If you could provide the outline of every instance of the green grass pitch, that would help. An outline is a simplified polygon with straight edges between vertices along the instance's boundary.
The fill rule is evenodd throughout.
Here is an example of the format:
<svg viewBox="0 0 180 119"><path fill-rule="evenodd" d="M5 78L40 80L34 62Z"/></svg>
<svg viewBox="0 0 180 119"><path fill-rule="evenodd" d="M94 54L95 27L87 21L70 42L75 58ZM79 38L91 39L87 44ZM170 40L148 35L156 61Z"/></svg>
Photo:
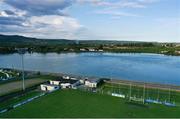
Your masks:
<svg viewBox="0 0 180 119"><path fill-rule="evenodd" d="M88 92L75 90L59 90L57 91L42 97L27 104L10 111L6 113L0 115L0 117L17 117L15 118L24 117L54 117L64 118L62 117L71 118L69 117L77 118L75 117L83 118L87 117L91 118L96 117L107 118L128 117L157 117L155 118L162 117L175 117L179 117L180 119L180 107L169 107L162 105L152 104L144 105L133 103L129 103L127 100L116 97L113 97L108 95Z"/></svg>

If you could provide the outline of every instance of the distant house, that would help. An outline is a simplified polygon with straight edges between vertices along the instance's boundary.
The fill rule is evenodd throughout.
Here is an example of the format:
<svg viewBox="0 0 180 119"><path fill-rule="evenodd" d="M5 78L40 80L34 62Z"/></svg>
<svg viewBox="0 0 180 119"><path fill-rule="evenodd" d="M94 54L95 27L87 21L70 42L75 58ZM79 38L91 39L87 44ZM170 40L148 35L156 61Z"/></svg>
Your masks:
<svg viewBox="0 0 180 119"><path fill-rule="evenodd" d="M95 49L89 48L89 51L92 52L97 51Z"/></svg>
<svg viewBox="0 0 180 119"><path fill-rule="evenodd" d="M53 85L60 85L60 81L56 81L50 80L50 84Z"/></svg>
<svg viewBox="0 0 180 119"><path fill-rule="evenodd" d="M86 49L82 48L81 47L80 51L86 51Z"/></svg>
<svg viewBox="0 0 180 119"><path fill-rule="evenodd" d="M67 51L68 49L69 48L64 48L64 51Z"/></svg>
<svg viewBox="0 0 180 119"><path fill-rule="evenodd" d="M180 47L180 44L176 44L176 47Z"/></svg>
<svg viewBox="0 0 180 119"><path fill-rule="evenodd" d="M55 85L43 84L41 84L40 87L42 91L51 91L49 92L54 91L60 88L58 87L60 86Z"/></svg>
<svg viewBox="0 0 180 119"><path fill-rule="evenodd" d="M70 77L68 76L64 76L61 78L66 79L70 79Z"/></svg>
<svg viewBox="0 0 180 119"><path fill-rule="evenodd" d="M167 53L169 51L161 51L161 53Z"/></svg>
<svg viewBox="0 0 180 119"><path fill-rule="evenodd" d="M98 50L99 52L103 52L103 50L101 49Z"/></svg>
<svg viewBox="0 0 180 119"><path fill-rule="evenodd" d="M72 77L69 79L73 80L77 80L77 78Z"/></svg>
<svg viewBox="0 0 180 119"><path fill-rule="evenodd" d="M175 53L180 54L180 51L175 51Z"/></svg>
<svg viewBox="0 0 180 119"><path fill-rule="evenodd" d="M75 49L70 49L68 50L73 52L74 50Z"/></svg>

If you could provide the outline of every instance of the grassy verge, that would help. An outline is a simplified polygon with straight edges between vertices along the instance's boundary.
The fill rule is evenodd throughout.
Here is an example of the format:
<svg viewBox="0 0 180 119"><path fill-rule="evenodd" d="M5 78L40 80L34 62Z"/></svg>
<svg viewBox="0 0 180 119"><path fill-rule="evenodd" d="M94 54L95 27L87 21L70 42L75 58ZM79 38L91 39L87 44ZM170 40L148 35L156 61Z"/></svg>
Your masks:
<svg viewBox="0 0 180 119"><path fill-rule="evenodd" d="M30 92L29 92L25 94L20 95L16 97L15 97L3 102L0 102L0 109L2 109L6 108L10 106L12 106L22 101L33 97L41 93L37 91L32 91Z"/></svg>

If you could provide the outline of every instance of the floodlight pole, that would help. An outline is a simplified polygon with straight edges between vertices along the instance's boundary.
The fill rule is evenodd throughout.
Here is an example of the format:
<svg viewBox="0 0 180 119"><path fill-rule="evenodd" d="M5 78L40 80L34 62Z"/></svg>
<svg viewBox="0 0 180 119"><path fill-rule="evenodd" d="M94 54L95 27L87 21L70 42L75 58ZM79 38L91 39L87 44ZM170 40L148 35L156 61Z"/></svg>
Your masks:
<svg viewBox="0 0 180 119"><path fill-rule="evenodd" d="M130 92L129 97L129 101L131 101L131 92L132 84L130 82L130 90L129 94Z"/></svg>
<svg viewBox="0 0 180 119"><path fill-rule="evenodd" d="M158 90L158 94L157 98L159 101L159 87Z"/></svg>
<svg viewBox="0 0 180 119"><path fill-rule="evenodd" d="M24 75L24 57L22 53L21 56L22 60L21 58L22 64L22 73L23 85L23 92L25 89L25 83L24 78L25 80Z"/></svg>
<svg viewBox="0 0 180 119"><path fill-rule="evenodd" d="M119 83L119 94L121 94L120 85Z"/></svg>
<svg viewBox="0 0 180 119"><path fill-rule="evenodd" d="M143 96L143 102L144 104L145 96L145 83L144 85Z"/></svg>
<svg viewBox="0 0 180 119"><path fill-rule="evenodd" d="M171 100L171 89L169 87L169 103Z"/></svg>
<svg viewBox="0 0 180 119"><path fill-rule="evenodd" d="M24 48L20 48L18 49L17 49L19 54L21 55L21 59L22 69L22 82L23 80L22 85L23 91L25 91L25 81L24 68L24 55L26 51L26 49Z"/></svg>
<svg viewBox="0 0 180 119"><path fill-rule="evenodd" d="M112 77L111 80L111 95L113 92L113 86Z"/></svg>

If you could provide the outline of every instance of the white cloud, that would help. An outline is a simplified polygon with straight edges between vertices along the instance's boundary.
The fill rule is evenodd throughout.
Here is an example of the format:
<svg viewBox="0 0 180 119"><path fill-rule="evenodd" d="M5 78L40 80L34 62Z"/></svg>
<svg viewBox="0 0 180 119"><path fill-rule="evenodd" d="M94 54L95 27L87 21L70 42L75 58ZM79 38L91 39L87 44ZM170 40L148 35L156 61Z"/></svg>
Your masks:
<svg viewBox="0 0 180 119"><path fill-rule="evenodd" d="M138 2L147 3L151 3L161 1L159 0L138 0Z"/></svg>
<svg viewBox="0 0 180 119"><path fill-rule="evenodd" d="M64 15L62 11L66 8L72 5L73 1L74 0L3 0L3 2L12 7L19 10L26 11L28 14L33 15L39 16L40 15L56 15L56 14L60 15Z"/></svg>
<svg viewBox="0 0 180 119"><path fill-rule="evenodd" d="M0 16L4 17L8 17L9 15L4 11L0 11Z"/></svg>
<svg viewBox="0 0 180 119"><path fill-rule="evenodd" d="M85 3L90 4L97 6L111 7L116 8L146 8L147 4L148 4L159 1L160 0L117 0L115 3L115 1L99 0L76 0L77 3L81 3L81 4Z"/></svg>
<svg viewBox="0 0 180 119"><path fill-rule="evenodd" d="M85 4L85 3L88 4L100 7L96 9L100 9L98 10L97 10L93 13L105 15L109 15L113 16L110 18L114 19L118 19L123 16L128 17L140 17L142 16L135 13L131 13L128 11L129 12L123 12L123 8L124 9L127 11L127 9L136 9L141 8L139 9L145 8L149 5L147 4L155 3L153 2L157 2L160 0L119 0L115 1L111 0L77 0L78 3Z"/></svg>
<svg viewBox="0 0 180 119"><path fill-rule="evenodd" d="M34 16L30 18L28 22L29 22L29 26L36 26L34 27L41 25L41 24L44 25L39 28L43 28L44 26L47 27L47 26L49 27L53 27L60 30L57 31L59 31L64 30L62 31L74 30L78 29L82 27L78 22L76 19L69 17L54 15L49 15L45 16ZM55 29L50 29L53 30Z"/></svg>
<svg viewBox="0 0 180 119"><path fill-rule="evenodd" d="M119 17L123 16L130 17L139 17L139 15L131 13L121 12L121 11L107 10L98 10L100 11L95 11L96 14L101 14L108 15L112 15L114 19L115 16L116 18Z"/></svg>
<svg viewBox="0 0 180 119"><path fill-rule="evenodd" d="M24 29L24 33L23 31L20 33L26 34L28 36L33 36L47 38L63 38L72 39L76 38L74 34L79 30L84 27L83 26L79 24L77 20L73 18L69 17L53 15L49 15L45 16L34 16L30 18L22 25L26 26L22 29Z"/></svg>
<svg viewBox="0 0 180 119"><path fill-rule="evenodd" d="M117 35L112 34L112 36L106 36L106 33L97 33L93 28L91 32L90 29L87 29L78 22L78 20L67 15L64 11L67 8L73 5L74 3L82 5L91 5L91 7L97 7L95 13L98 14L110 15L114 18L118 18L122 16L135 17L141 16L134 13L122 12L122 10L131 9L140 9L145 8L150 4L159 0L102 0L0 0L0 3L10 6L5 8L12 8L7 11L0 8L1 12L0 13L0 33L15 34L23 35L32 37L47 38L53 38L82 39L97 39L100 34L101 38L106 39L105 37L109 38L127 38L131 35L127 35L121 36L122 35L115 36ZM135 35L132 36L135 37Z"/></svg>
<svg viewBox="0 0 180 119"><path fill-rule="evenodd" d="M5 4L11 6L11 9L5 10L1 10L0 13L0 33L9 33L22 35L39 37L48 38L66 38L71 39L75 38L75 34L81 29L84 27L76 20L77 19L71 17L64 14L63 15L63 10L68 7L73 3L73 0L22 0L3 0L3 4Z"/></svg>

